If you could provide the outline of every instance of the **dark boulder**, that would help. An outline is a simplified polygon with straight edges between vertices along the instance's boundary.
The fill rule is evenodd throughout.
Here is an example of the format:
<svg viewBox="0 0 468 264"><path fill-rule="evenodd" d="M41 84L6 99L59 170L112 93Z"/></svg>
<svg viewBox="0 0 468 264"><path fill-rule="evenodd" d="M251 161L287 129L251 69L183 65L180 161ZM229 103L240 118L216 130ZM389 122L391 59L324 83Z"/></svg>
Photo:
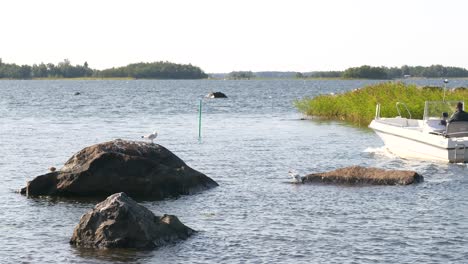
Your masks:
<svg viewBox="0 0 468 264"><path fill-rule="evenodd" d="M77 246L91 248L125 248L150 249L187 238L195 231L181 223L176 216L169 215L155 216L152 212L129 197L124 193L117 193L110 196L104 201L98 204L90 211L82 216L79 223L75 228L71 238L70 243Z"/></svg>
<svg viewBox="0 0 468 264"><path fill-rule="evenodd" d="M210 98L227 98L227 97L224 93L220 92L212 92L210 93L205 97Z"/></svg>
<svg viewBox="0 0 468 264"><path fill-rule="evenodd" d="M369 168L357 166L348 167L342 168L332 171L320 173L315 173L307 175L302 179L303 183L314 183L337 184L342 184L357 185L361 184L366 185L366 184L373 185L405 185L422 182L424 177L413 171L399 170L387 170L376 168Z"/></svg>
<svg viewBox="0 0 468 264"><path fill-rule="evenodd" d="M60 170L41 175L28 182L26 187L22 189L21 193L31 196L39 195L89 197L105 197L118 192L124 192L131 196L152 199L163 199L167 197L175 197L186 194L190 194L214 187L218 185L214 180L188 166L174 154L162 146L150 143L118 140L102 143L85 148L71 157Z"/></svg>

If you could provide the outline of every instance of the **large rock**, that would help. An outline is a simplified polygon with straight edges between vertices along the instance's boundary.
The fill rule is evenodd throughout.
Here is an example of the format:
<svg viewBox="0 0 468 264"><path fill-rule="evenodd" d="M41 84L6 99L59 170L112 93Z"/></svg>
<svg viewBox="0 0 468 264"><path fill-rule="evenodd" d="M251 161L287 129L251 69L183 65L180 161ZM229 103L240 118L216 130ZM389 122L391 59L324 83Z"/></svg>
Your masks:
<svg viewBox="0 0 468 264"><path fill-rule="evenodd" d="M188 166L174 154L160 145L142 142L116 140L87 147L71 157L60 170L52 172L39 176L27 183L26 187L22 189L21 193L33 196L39 195L62 196L90 196L105 197L118 192L124 192L133 197L137 197L153 199L163 199L167 197L174 197L185 194L189 194L214 187L218 185L214 180Z"/></svg>
<svg viewBox="0 0 468 264"><path fill-rule="evenodd" d="M77 246L92 248L129 248L148 249L153 248L182 239L188 238L194 231L180 222L176 216L168 215L156 216L149 210L143 206L138 204L124 193L117 193L110 196L104 201L98 204L90 211L82 216L79 223L74 230L70 243Z"/></svg>
<svg viewBox="0 0 468 264"><path fill-rule="evenodd" d="M348 184L352 185L361 184L384 185L406 185L423 181L423 177L414 171L398 170L387 170L376 168L369 168L356 166L337 169L337 170L327 172L310 174L303 177L302 182L305 183L315 183L338 184Z"/></svg>
<svg viewBox="0 0 468 264"><path fill-rule="evenodd" d="M210 93L205 97L210 98L227 98L227 97L224 93L220 92L212 92Z"/></svg>

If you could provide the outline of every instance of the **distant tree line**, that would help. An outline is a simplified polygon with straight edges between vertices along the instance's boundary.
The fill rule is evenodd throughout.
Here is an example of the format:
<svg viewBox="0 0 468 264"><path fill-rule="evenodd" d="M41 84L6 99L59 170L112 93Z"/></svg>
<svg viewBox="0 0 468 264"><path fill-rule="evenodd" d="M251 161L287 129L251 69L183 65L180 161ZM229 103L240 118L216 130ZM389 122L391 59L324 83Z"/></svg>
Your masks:
<svg viewBox="0 0 468 264"><path fill-rule="evenodd" d="M0 58L0 78L17 79L45 78L65 78L88 77L93 76L95 71L89 68L87 62L82 65L71 65L70 61L66 59L62 62L55 65L51 63L46 64L42 63L38 64L33 64L32 66L26 65L21 65L21 66L14 64L3 63Z"/></svg>
<svg viewBox="0 0 468 264"><path fill-rule="evenodd" d="M182 64L178 64L167 62L154 62L152 63L140 63L130 64L124 67L114 68L103 70L96 73L96 77L128 77L140 79L201 79L209 77L199 67L193 66L190 64L186 65Z"/></svg>
<svg viewBox="0 0 468 264"><path fill-rule="evenodd" d="M341 71L315 71L317 72L312 72L306 76L308 76L314 78L335 78L342 77L343 72Z"/></svg>
<svg viewBox="0 0 468 264"><path fill-rule="evenodd" d="M343 73L342 77L347 78L355 78L378 79L390 79L410 77L440 78L468 77L468 70L464 68L456 67L447 67L440 65L432 65L427 67L421 66L409 66L405 65L399 68L397 67L373 67L365 65L364 66L346 69Z"/></svg>
<svg viewBox="0 0 468 264"><path fill-rule="evenodd" d="M135 78L140 79L144 78L151 79L196 79L207 78L207 75L197 66L178 64L167 62L140 63L130 64L124 67L114 68L102 70L96 70L89 68L87 61L82 65L73 65L66 59L56 65L49 63L45 64L43 63L31 65L33 66L3 63L0 57L0 78L15 79L50 78L71 78L94 77L100 78L103 77L116 77Z"/></svg>
<svg viewBox="0 0 468 264"><path fill-rule="evenodd" d="M32 69L31 66L25 65L20 66L15 64L9 64L3 63L1 59L0 60L0 78L22 79L27 79L31 78Z"/></svg>
<svg viewBox="0 0 468 264"><path fill-rule="evenodd" d="M441 65L432 65L428 67L418 66L413 67L405 65L400 68L401 72L396 74L405 75L409 75L415 77L426 77L430 78L447 77L468 77L468 70L464 68L456 67L449 67L451 66L446 67ZM393 78L392 76L389 77Z"/></svg>
<svg viewBox="0 0 468 264"><path fill-rule="evenodd" d="M68 59L55 65L51 63L44 64L22 65L4 63L0 57L0 78L13 79L54 78L80 78L85 77L108 78L163 79L201 79L209 77L200 68L189 64L178 64L167 62L137 63L127 65L127 66L102 70L91 69L86 61L83 65L72 65ZM377 79L392 79L410 77L441 78L468 77L468 69L457 67L447 67L440 65L432 65L427 67L421 66L411 66L405 65L401 67L375 67L364 65L362 66L349 68L344 71L319 71L303 73L299 72L259 72L255 73L251 71L234 71L228 74L218 74L224 78L234 79L271 78L352 78Z"/></svg>
<svg viewBox="0 0 468 264"><path fill-rule="evenodd" d="M432 65L427 67L421 66L409 66L405 65L401 67L374 67L366 65L349 68L344 71L328 71L304 73L296 73L296 78L343 78L380 79L393 79L409 77L439 78L468 77L468 69L457 67L447 67L440 65Z"/></svg>
<svg viewBox="0 0 468 264"><path fill-rule="evenodd" d="M227 76L228 79L232 79L236 80L243 79L250 79L255 77L255 76L252 71L232 71L234 72L230 72Z"/></svg>
<svg viewBox="0 0 468 264"><path fill-rule="evenodd" d="M388 76L385 67L375 67L364 65L365 66L350 68L346 69L343 73L343 78L357 78L376 79L388 79Z"/></svg>

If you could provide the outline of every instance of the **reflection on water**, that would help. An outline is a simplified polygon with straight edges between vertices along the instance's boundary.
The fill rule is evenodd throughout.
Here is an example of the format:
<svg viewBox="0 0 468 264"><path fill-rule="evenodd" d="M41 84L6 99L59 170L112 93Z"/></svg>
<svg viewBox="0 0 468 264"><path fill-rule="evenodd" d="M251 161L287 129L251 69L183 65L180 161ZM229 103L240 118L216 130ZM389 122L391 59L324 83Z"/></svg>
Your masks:
<svg viewBox="0 0 468 264"><path fill-rule="evenodd" d="M335 121L303 120L292 106L292 101L303 96L350 90L374 81L314 81L278 80L273 81L0 81L0 149L3 154L0 160L1 199L0 230L2 244L0 262L61 263L242 263L246 262L279 263L464 263L468 257L468 219L467 166L400 159L386 153L383 144L372 131ZM35 176L45 173L50 166L60 168L72 154L89 145L118 138L136 140L155 129L159 132L157 142L172 151L192 167L208 175L219 183L219 187L194 195L160 201L138 201L158 215L175 214L184 224L200 232L185 241L150 251L80 249L69 245L68 241L81 216L100 201L96 199L28 198L15 192ZM287 171L294 169L303 174L331 170L351 165L373 166L390 169L410 169L420 173L426 178L422 184L408 186L371 186L359 187L286 184L290 179ZM222 91L230 98L223 100L203 99L202 140L198 140L198 105L200 98L212 91ZM464 80L450 82L468 87ZM73 96L77 90L81 95Z"/></svg>
<svg viewBox="0 0 468 264"><path fill-rule="evenodd" d="M133 263L143 263L145 259L147 260L154 255L151 251L146 251L127 249L96 249L82 248L71 246L70 245L72 253L76 256L80 258L86 263L124 263L128 262Z"/></svg>

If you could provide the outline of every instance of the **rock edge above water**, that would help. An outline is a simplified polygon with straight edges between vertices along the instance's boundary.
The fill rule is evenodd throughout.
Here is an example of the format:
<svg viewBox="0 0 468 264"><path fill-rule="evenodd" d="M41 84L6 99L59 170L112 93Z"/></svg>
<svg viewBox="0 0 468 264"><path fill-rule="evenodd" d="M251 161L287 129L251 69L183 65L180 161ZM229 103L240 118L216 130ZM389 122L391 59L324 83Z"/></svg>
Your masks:
<svg viewBox="0 0 468 264"><path fill-rule="evenodd" d="M302 183L313 183L336 184L359 185L407 185L421 182L424 180L423 176L414 171L402 170L386 170L378 168L369 167L369 168L358 166L351 166L327 172L309 174L302 178Z"/></svg>
<svg viewBox="0 0 468 264"><path fill-rule="evenodd" d="M205 97L210 98L227 98L227 97L224 93L220 92L212 92L210 93Z"/></svg>
<svg viewBox="0 0 468 264"><path fill-rule="evenodd" d="M104 201L96 205L93 209L82 216L79 223L75 228L72 236L70 240L70 244L81 247L92 248L124 248L151 249L181 240L186 239L195 231L181 223L177 217L172 215L155 216L152 212L145 207L137 203L124 193L117 193L110 196Z"/></svg>
<svg viewBox="0 0 468 264"><path fill-rule="evenodd" d="M75 154L68 160L60 170L38 176L27 184L20 192L29 196L47 195L52 196L81 197L105 197L118 192L124 192L133 197L145 198L157 200L194 193L218 186L214 180L188 166L179 158L161 145L143 142L119 140L115 140L87 147Z"/></svg>

